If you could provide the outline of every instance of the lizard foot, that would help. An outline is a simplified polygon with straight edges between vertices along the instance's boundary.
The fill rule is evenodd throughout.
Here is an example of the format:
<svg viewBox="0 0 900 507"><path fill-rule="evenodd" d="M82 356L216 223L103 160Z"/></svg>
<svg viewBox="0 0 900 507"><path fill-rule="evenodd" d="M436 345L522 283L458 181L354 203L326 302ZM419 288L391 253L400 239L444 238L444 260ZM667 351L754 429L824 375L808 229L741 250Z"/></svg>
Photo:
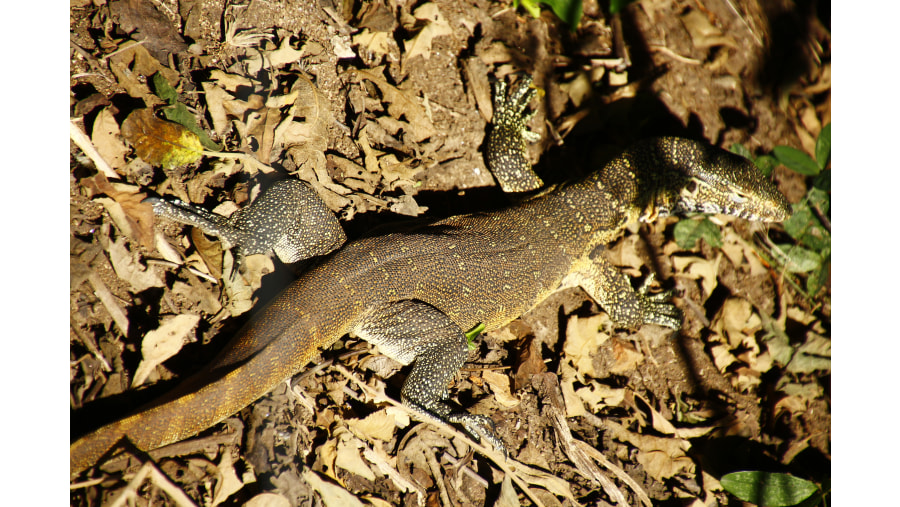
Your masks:
<svg viewBox="0 0 900 507"><path fill-rule="evenodd" d="M508 459L508 452L504 443L496 434L496 427L493 421L488 416L472 414L466 412L452 413L447 417L450 422L461 424L466 430L471 435L482 443L487 442L497 451L503 455L504 459Z"/></svg>
<svg viewBox="0 0 900 507"><path fill-rule="evenodd" d="M542 186L543 182L533 171L527 156L526 141L534 142L540 139L539 135L528 130L526 125L534 115L536 111L527 112L528 103L537 95L531 76L523 75L509 91L505 80L493 80L492 100L493 106L493 114L485 148L485 160L490 170L500 185L504 192L524 192L534 190Z"/></svg>
<svg viewBox="0 0 900 507"><path fill-rule="evenodd" d="M649 294L648 290L655 278L655 274L651 273L645 279L636 291L636 295L640 306L643 322L656 324L674 329L680 329L683 321L683 317L681 311L673 304L669 301L675 290L670 290L654 294Z"/></svg>

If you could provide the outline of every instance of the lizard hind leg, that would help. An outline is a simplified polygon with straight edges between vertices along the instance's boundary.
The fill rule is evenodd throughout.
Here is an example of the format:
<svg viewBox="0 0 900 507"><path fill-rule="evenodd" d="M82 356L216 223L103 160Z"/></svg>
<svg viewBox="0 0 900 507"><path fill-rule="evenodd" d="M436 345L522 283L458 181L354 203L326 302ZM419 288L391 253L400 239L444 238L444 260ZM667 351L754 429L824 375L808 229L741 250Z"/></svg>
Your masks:
<svg viewBox="0 0 900 507"><path fill-rule="evenodd" d="M476 440L487 441L498 451L505 455L506 451L501 439L496 435L494 423L490 418L456 409L444 401L448 396L446 386L459 372L468 355L467 341L462 329L445 314L427 303L414 300L406 300L382 305L368 312L353 329L353 334L377 346L386 355L406 365L413 364L401 390L401 401L412 409L423 419L439 420L443 422L461 424Z"/></svg>

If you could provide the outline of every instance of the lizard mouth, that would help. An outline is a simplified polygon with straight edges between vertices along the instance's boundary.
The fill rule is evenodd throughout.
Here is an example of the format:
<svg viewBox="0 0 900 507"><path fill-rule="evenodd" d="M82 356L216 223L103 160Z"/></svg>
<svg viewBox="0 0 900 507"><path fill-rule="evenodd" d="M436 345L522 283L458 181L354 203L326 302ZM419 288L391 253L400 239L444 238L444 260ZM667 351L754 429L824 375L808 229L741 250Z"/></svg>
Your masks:
<svg viewBox="0 0 900 507"><path fill-rule="evenodd" d="M749 195L733 187L719 188L708 182L695 178L683 187L671 210L672 214L700 213L729 215L753 221L772 222L785 220L791 213L791 209L787 202L780 193L774 193L772 197L757 195Z"/></svg>

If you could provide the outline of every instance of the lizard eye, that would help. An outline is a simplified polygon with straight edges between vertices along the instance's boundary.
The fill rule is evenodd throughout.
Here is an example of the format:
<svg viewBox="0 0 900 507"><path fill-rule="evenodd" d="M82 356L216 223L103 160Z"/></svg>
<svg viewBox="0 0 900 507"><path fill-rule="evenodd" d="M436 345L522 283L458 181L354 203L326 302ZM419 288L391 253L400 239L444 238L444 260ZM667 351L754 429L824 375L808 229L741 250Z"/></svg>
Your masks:
<svg viewBox="0 0 900 507"><path fill-rule="evenodd" d="M748 198L745 196L733 190L729 193L729 197L731 201L738 204L742 204L746 202Z"/></svg>

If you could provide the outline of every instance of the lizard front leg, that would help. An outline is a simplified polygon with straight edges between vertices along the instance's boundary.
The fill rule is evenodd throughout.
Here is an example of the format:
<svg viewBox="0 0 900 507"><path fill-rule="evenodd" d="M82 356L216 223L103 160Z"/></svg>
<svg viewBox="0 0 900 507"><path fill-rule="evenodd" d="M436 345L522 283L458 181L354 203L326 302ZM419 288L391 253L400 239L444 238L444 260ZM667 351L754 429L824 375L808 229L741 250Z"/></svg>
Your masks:
<svg viewBox="0 0 900 507"><path fill-rule="evenodd" d="M585 290L591 298L603 308L617 325L634 329L646 323L652 323L676 329L680 329L682 322L681 312L668 300L672 292L649 295L647 291L652 275L641 286L637 291L633 289L628 278L605 258L599 250L592 255L578 259L573 265L572 269L562 282L562 288L579 286Z"/></svg>
<svg viewBox="0 0 900 507"><path fill-rule="evenodd" d="M249 205L235 212L227 218L178 200L170 201L153 197L144 200L153 205L155 215L164 217L199 228L205 233L220 238L226 248L237 247L239 257L255 254L267 254L273 251L283 263L293 263L313 257L327 254L342 245L347 239L339 221L315 192L300 180L288 179L274 183Z"/></svg>
<svg viewBox="0 0 900 507"><path fill-rule="evenodd" d="M486 440L498 451L506 455L505 446L495 432L495 425L490 418L455 409L444 401L448 396L446 386L457 374L466 360L468 349L464 331L445 314L432 306L420 301L407 300L382 305L367 312L352 329L351 333L377 346L386 355L406 365L413 364L412 368L401 390L401 401L425 419L435 419L444 422L461 424L476 440Z"/></svg>

